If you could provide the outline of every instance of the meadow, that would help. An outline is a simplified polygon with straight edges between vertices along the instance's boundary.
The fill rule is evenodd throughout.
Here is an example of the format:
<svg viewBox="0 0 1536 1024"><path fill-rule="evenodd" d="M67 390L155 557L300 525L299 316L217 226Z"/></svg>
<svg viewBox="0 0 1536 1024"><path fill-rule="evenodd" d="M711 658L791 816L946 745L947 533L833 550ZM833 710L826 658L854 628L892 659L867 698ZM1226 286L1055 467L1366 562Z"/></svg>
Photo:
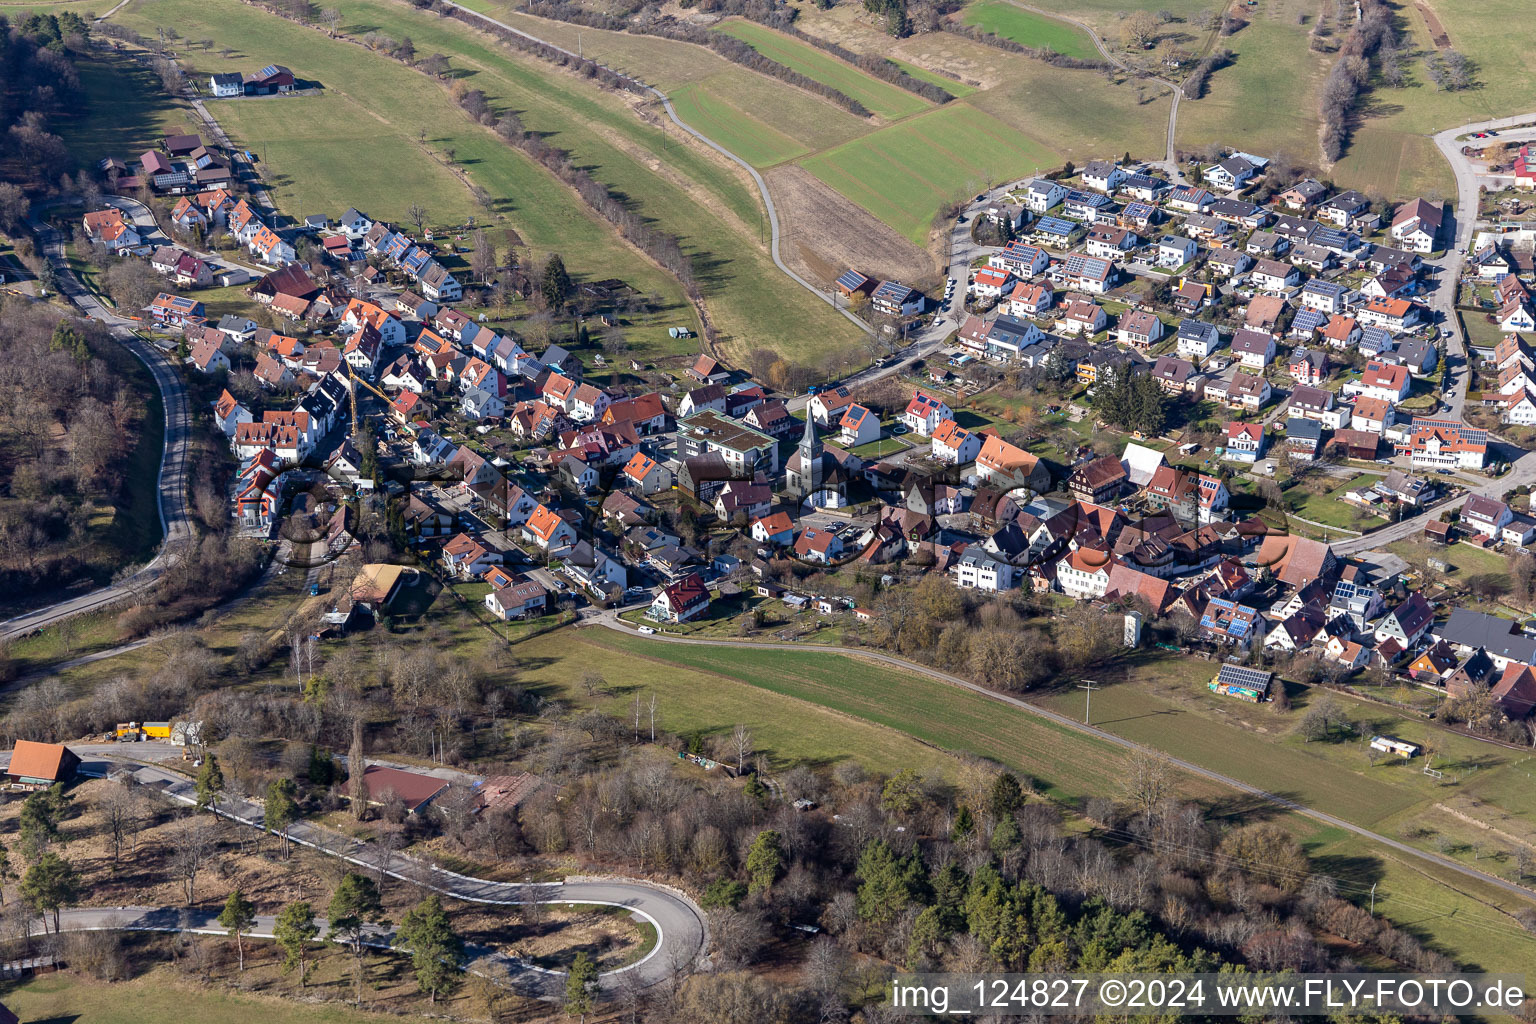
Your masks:
<svg viewBox="0 0 1536 1024"><path fill-rule="evenodd" d="M595 630L539 638L517 648L526 659L520 679L538 680L580 707L589 701L573 682L588 665L602 672L611 689L595 703L623 717L638 695L659 694L659 716L671 732L727 734L736 721L745 721L778 767L795 762L821 766L850 756L872 770L893 762L929 771L938 752L985 757L1030 777L1039 792L1058 802L1079 805L1086 796L1120 794L1126 755L1122 750L978 694L851 657L799 650L752 651L671 645ZM1428 780L1403 764L1371 767L1353 745L1305 745L1287 736L1259 734L1231 723L1232 710L1192 681L1189 661L1167 658L1147 666L1158 687L1121 683L1095 695L1094 724L1276 791L1295 795L1349 819L1377 823L1390 835L1396 824L1429 802ZM1379 909L1400 926L1413 928L1458 960L1487 969L1514 969L1536 955L1536 939L1510 920L1513 898L1486 885L1301 815L1277 814L1275 819L1295 833L1345 896L1360 899L1376 884ZM1216 784L1180 775L1179 786L1184 798L1199 800L1217 816L1250 821L1261 810ZM1471 765L1487 753L1485 743L1452 737L1442 747L1450 764ZM1520 780L1507 772L1488 771L1477 776L1481 800L1503 795ZM1042 701L1074 716L1081 712L1081 695L1073 691ZM1378 709L1349 702L1351 714L1364 721L1382 717ZM1405 738L1420 739L1413 722L1393 723ZM914 741L931 757L912 761ZM1179 707L1156 688L1179 691ZM1243 708L1257 716L1271 716L1270 710Z"/></svg>
<svg viewBox="0 0 1536 1024"><path fill-rule="evenodd" d="M702 84L688 84L670 94L669 98L679 118L756 167L763 168L806 154L810 150L804 143L760 121L747 112L723 99Z"/></svg>
<svg viewBox="0 0 1536 1024"><path fill-rule="evenodd" d="M968 103L954 103L802 160L802 164L822 181L916 243L923 244L931 227L934 213L945 204L1003 179L1030 174L1034 168L1048 168L1061 162L1058 153L1026 137Z"/></svg>
<svg viewBox="0 0 1536 1024"><path fill-rule="evenodd" d="M516 109L529 129L539 131L664 229L678 234L691 257L727 349L744 355L748 333L777 346L793 360L857 341L852 327L775 270L758 242L765 234L760 205L743 178L675 131L637 120L624 101L513 52L466 26L386 3L342 3L343 32L357 37L374 30L399 38L410 35L420 51L448 54L456 76L486 93L494 109ZM491 193L504 216L536 250L559 249L573 269L598 276L617 276L674 302L678 287L626 245L624 260L610 258L619 240L560 183L454 108L445 90L383 55L358 60L361 49L248 7L214 4L187 8L188 35L201 31L200 17L219 21L221 37L255 49L279 54L295 69L323 68L326 99L334 92L363 110L346 131L383 136L384 153L365 140L366 164L390 170L403 163L451 159L470 180ZM304 146L315 128L287 123L294 140L279 136L289 119L272 115L251 128L264 131L282 187L293 188L302 176L314 196L350 194L354 172L346 147ZM395 207L419 201L439 220L471 215L469 188L461 183L422 198L396 191ZM149 0L131 10L138 21L182 15L183 0ZM608 252L581 253L577 234L563 226L584 221ZM795 320L775 325L772 337L763 339L761 326L786 307L804 310Z"/></svg>
<svg viewBox="0 0 1536 1024"><path fill-rule="evenodd" d="M875 114L888 119L898 119L928 108L932 104L915 94L875 78L811 45L782 34L757 23L730 18L719 24L716 29L746 42L763 55L824 84L837 89L861 103Z"/></svg>
<svg viewBox="0 0 1536 1024"><path fill-rule="evenodd" d="M962 20L965 24L1033 48L1049 49L1080 59L1099 59L1099 54L1093 42L1082 30L1071 24L1017 7L1005 0L981 0L966 7Z"/></svg>

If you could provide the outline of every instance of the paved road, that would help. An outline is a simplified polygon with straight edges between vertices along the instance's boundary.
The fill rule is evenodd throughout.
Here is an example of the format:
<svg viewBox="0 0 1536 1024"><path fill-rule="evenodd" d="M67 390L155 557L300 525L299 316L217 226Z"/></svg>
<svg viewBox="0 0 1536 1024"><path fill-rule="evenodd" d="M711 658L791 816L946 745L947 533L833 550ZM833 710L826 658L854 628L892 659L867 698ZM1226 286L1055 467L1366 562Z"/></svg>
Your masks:
<svg viewBox="0 0 1536 1024"><path fill-rule="evenodd" d="M342 836L300 821L289 828L288 839L383 876L399 879L467 902L504 906L531 903L578 903L620 907L652 924L659 937L653 950L638 962L601 976L601 987L612 990L625 981L621 976L633 973L641 985L650 986L695 963L708 943L707 925L700 909L675 890L635 879L577 878L555 883L512 883L488 881L450 872L371 843ZM130 744L70 744L82 759L80 774L101 777L122 771L171 800L188 806L197 803L193 781L154 762L179 761L181 749L162 742ZM528 965L496 948L470 948L471 969L508 985L521 993L544 998L561 996L565 975ZM195 916L184 922L180 908L81 908L74 913L72 927L135 927L162 930L204 930L207 918ZM264 810L257 802L227 798L217 806L221 817L264 830ZM10 752L0 752L0 763L9 764ZM387 942L388 932L379 932L379 943ZM268 931L272 919L261 919Z"/></svg>
<svg viewBox="0 0 1536 1024"><path fill-rule="evenodd" d="M1430 852L1421 850L1333 815L1176 757L1017 698L1000 693L941 670L869 649L817 644L776 644L677 637L656 633L644 638L655 642L754 650L771 647L845 655L871 660L908 672L914 672L1006 704L1058 725L1132 751L1157 754L1185 771L1310 818L1343 829L1400 852L1429 862L1528 900L1536 900L1536 891ZM631 625L620 620L613 613L594 616L585 621L634 636L639 636Z"/></svg>
<svg viewBox="0 0 1536 1024"><path fill-rule="evenodd" d="M163 352L139 339L127 326L132 322L117 316L84 287L67 264L62 237L52 227L34 218L30 224L56 273L64 295L85 314L108 325L112 337L143 363L153 376L161 398L165 420L164 442L156 497L163 539L162 547L152 561L120 583L0 622L0 641L27 634L68 617L99 608L143 592L179 557L178 546L193 536L188 499L187 458L192 421L185 388L179 375Z"/></svg>

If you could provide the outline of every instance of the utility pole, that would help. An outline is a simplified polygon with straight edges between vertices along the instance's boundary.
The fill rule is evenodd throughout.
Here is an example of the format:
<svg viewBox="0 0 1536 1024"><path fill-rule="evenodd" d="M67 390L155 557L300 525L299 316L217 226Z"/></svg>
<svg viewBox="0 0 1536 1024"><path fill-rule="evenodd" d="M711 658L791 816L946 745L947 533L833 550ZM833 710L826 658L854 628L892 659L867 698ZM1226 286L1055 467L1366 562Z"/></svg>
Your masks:
<svg viewBox="0 0 1536 1024"><path fill-rule="evenodd" d="M1090 724L1091 710L1091 693L1096 689L1100 688L1094 680L1085 680L1077 687L1085 691L1085 712L1084 725Z"/></svg>
<svg viewBox="0 0 1536 1024"><path fill-rule="evenodd" d="M1377 884L1373 882L1370 895L1371 903L1371 907L1370 912L1373 917L1374 915L1374 907Z"/></svg>

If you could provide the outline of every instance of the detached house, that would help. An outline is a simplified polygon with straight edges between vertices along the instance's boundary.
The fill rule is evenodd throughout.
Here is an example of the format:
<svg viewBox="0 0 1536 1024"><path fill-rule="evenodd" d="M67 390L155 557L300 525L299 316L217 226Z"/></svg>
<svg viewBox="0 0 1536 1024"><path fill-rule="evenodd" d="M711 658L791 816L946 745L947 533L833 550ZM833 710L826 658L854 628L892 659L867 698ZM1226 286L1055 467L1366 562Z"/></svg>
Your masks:
<svg viewBox="0 0 1536 1024"><path fill-rule="evenodd" d="M1319 386L1328 378L1328 359L1325 352L1298 347L1293 352L1288 363L1288 372L1292 379L1303 385Z"/></svg>
<svg viewBox="0 0 1536 1024"><path fill-rule="evenodd" d="M938 425L932 436L931 451L933 458L952 465L964 465L975 460L981 449L982 443L980 436L959 426L953 419L946 419Z"/></svg>
<svg viewBox="0 0 1536 1024"><path fill-rule="evenodd" d="M1126 172L1114 163L1106 161L1090 161L1082 170L1081 179L1084 186L1106 193L1114 191L1126 180Z"/></svg>
<svg viewBox="0 0 1536 1024"><path fill-rule="evenodd" d="M1423 199L1416 199L1398 208L1392 219L1389 234L1405 248L1413 252L1428 253L1434 250L1441 230L1444 214L1443 205L1432 204Z"/></svg>
<svg viewBox="0 0 1536 1024"><path fill-rule="evenodd" d="M1388 364L1375 360L1368 362L1359 382L1351 382L1344 386L1345 392L1382 400L1395 404L1408 397L1411 390L1411 377L1406 367Z"/></svg>
<svg viewBox="0 0 1536 1024"><path fill-rule="evenodd" d="M647 612L647 616L658 621L674 623L681 623L700 617L708 611L710 599L709 592L702 579L695 573L690 573L665 588L655 598Z"/></svg>
<svg viewBox="0 0 1536 1024"><path fill-rule="evenodd" d="M1269 291L1284 291L1300 283L1300 273L1294 265L1266 259L1259 259L1250 273L1250 279L1255 287Z"/></svg>
<svg viewBox="0 0 1536 1024"><path fill-rule="evenodd" d="M1163 324L1156 314L1145 310L1131 310L1121 315L1118 326L1118 337L1120 342L1129 344L1136 348L1145 350L1160 341L1164 334Z"/></svg>
<svg viewBox="0 0 1536 1024"><path fill-rule="evenodd" d="M1117 457L1105 456L1085 463L1076 468L1068 479L1068 490L1080 500L1097 504L1103 504L1119 496L1128 484L1128 475L1125 467Z"/></svg>
<svg viewBox="0 0 1536 1024"><path fill-rule="evenodd" d="M917 391L902 415L902 422L912 431L924 437L931 437L943 421L953 419L952 411L942 400L932 397L921 391Z"/></svg>
<svg viewBox="0 0 1536 1024"><path fill-rule="evenodd" d="M1156 264L1163 267L1176 268L1192 261L1198 250L1198 246L1193 240L1175 235L1168 235L1159 240L1156 255Z"/></svg>
<svg viewBox="0 0 1536 1024"><path fill-rule="evenodd" d="M112 252L141 245L141 237L123 217L121 211L115 208L109 208L84 215L83 223L85 234L93 241L99 242Z"/></svg>
<svg viewBox="0 0 1536 1024"><path fill-rule="evenodd" d="M1214 324L1186 318L1180 324L1177 331L1177 352L1180 357L1196 361L1202 360L1214 353L1221 343L1220 329Z"/></svg>
<svg viewBox="0 0 1536 1024"><path fill-rule="evenodd" d="M1232 421L1227 424L1224 458L1229 461L1248 463L1256 462L1265 449L1265 439L1262 425Z"/></svg>
<svg viewBox="0 0 1536 1024"><path fill-rule="evenodd" d="M1236 331L1231 342L1231 349L1243 367L1263 370L1276 355L1276 347L1273 335L1244 328Z"/></svg>

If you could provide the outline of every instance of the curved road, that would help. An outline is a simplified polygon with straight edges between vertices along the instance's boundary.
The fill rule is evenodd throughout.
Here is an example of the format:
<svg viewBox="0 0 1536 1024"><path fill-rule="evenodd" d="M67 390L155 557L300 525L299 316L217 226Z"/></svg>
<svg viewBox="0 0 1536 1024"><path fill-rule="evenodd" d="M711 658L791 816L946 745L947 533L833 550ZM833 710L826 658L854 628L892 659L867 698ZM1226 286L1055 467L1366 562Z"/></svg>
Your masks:
<svg viewBox="0 0 1536 1024"><path fill-rule="evenodd" d="M613 991L633 973L641 986L652 986L690 965L701 956L708 942L707 922L699 908L679 892L662 886L629 879L582 878L556 883L509 883L484 880L450 872L372 843L345 837L302 821L290 826L288 840L346 861L376 875L386 875L466 902L504 906L532 903L578 903L621 907L656 928L658 942L642 960L601 976L600 987ZM196 805L195 783L184 775L153 765L125 759L128 751L164 758L180 757L180 749L160 742L128 745L100 744L70 745L82 758L80 774L101 777L124 770L137 782L180 804ZM78 908L67 913L66 926L78 929L120 927L126 929L225 932L201 912L172 908ZM537 968L490 946L468 949L468 968L529 996L557 999L564 991L564 973ZM257 802L225 798L217 807L221 817L266 831L263 808ZM388 945L390 933L380 930L375 937L378 945ZM270 935L271 917L259 919ZM9 764L10 752L3 752L0 761Z"/></svg>
<svg viewBox="0 0 1536 1024"><path fill-rule="evenodd" d="M56 273L62 293L84 314L107 325L111 336L143 363L156 381L164 412L165 433L156 498L163 542L155 558L127 579L108 587L0 622L0 641L22 636L61 620L122 600L150 586L178 557L178 544L193 537L188 502L187 460L191 420L185 388L176 369L161 351L140 339L126 326L133 323L113 313L82 285L65 259L63 239L55 229L35 218L30 223Z"/></svg>
<svg viewBox="0 0 1536 1024"><path fill-rule="evenodd" d="M1536 891L1467 866L1452 859L1411 846L1338 817L1166 753L1008 695L1000 693L960 677L883 652L837 645L760 643L669 636L659 633L644 636L609 612L585 620L626 634L664 643L724 647L747 650L769 647L813 651L869 659L901 670L917 673L1024 711L1052 723L1135 752L1156 755L1187 772L1359 836L1529 900L1536 900Z"/></svg>

